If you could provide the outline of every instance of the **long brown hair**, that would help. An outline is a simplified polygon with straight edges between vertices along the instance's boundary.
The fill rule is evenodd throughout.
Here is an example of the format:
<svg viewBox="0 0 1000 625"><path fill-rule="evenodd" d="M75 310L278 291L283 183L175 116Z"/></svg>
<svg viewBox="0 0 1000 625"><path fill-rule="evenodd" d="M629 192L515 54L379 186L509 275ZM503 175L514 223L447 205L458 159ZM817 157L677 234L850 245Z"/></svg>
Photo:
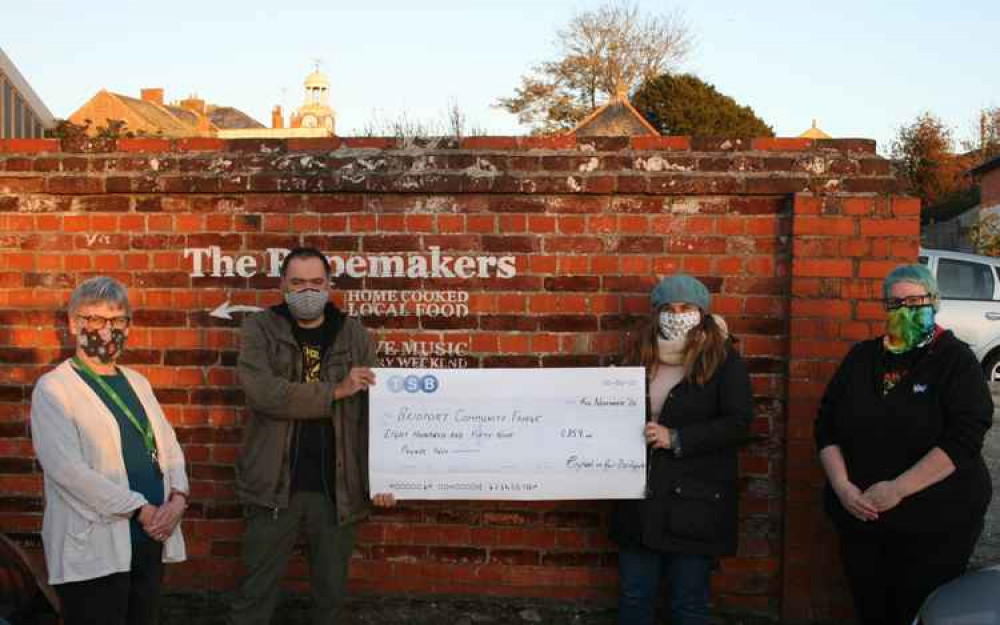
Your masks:
<svg viewBox="0 0 1000 625"><path fill-rule="evenodd" d="M701 322L688 333L684 344L682 360L684 379L702 386L709 380L726 358L729 338L712 315L701 311ZM628 346L623 364L644 367L650 376L654 378L660 365L657 343L659 336L659 329L655 319L660 311L654 311L653 316L644 323L634 334Z"/></svg>

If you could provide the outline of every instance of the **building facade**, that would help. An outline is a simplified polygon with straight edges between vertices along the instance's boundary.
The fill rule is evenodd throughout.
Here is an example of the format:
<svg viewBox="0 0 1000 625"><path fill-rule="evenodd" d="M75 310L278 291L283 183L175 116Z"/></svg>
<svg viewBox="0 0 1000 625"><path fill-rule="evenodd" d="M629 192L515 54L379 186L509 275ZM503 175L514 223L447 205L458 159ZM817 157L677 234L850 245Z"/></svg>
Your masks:
<svg viewBox="0 0 1000 625"><path fill-rule="evenodd" d="M976 168L971 172L980 185L980 211L986 211L1000 213L1000 156L997 156Z"/></svg>
<svg viewBox="0 0 1000 625"><path fill-rule="evenodd" d="M0 139L31 138L43 138L45 130L54 127L54 118L49 110L17 69L12 60L0 48Z"/></svg>

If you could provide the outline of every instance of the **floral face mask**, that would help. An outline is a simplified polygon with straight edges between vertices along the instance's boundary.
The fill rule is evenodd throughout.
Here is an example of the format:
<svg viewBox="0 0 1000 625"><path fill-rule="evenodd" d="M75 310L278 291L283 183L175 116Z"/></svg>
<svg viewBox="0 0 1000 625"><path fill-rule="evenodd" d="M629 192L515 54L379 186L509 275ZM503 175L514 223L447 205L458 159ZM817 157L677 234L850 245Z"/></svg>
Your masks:
<svg viewBox="0 0 1000 625"><path fill-rule="evenodd" d="M677 340L685 338L690 330L698 326L701 320L701 313L697 310L681 313L674 313L667 311L662 311L659 316L659 329L661 337L666 340Z"/></svg>
<svg viewBox="0 0 1000 625"><path fill-rule="evenodd" d="M101 331L81 328L78 334L78 344L87 356L98 360L104 364L109 364L116 360L124 350L126 339L125 330L111 329L107 340L101 337Z"/></svg>

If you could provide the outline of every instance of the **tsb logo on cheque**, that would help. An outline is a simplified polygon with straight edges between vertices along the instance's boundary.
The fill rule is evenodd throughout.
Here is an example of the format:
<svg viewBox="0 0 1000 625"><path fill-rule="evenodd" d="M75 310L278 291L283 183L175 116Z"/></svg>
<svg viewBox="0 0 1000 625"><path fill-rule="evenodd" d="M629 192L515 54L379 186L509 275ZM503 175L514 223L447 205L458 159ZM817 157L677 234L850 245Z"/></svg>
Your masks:
<svg viewBox="0 0 1000 625"><path fill-rule="evenodd" d="M411 375L404 376L396 375L389 378L388 385L390 391L394 393L404 392L413 393L423 392L428 393L433 393L439 388L439 381L434 375L428 374L423 376Z"/></svg>

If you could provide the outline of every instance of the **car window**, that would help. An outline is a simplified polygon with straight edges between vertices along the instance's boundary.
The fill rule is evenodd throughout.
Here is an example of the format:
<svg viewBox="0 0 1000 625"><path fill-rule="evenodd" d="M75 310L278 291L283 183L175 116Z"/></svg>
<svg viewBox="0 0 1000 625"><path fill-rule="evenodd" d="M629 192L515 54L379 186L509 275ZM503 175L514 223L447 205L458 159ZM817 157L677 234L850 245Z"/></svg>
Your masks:
<svg viewBox="0 0 1000 625"><path fill-rule="evenodd" d="M938 258L937 278L942 298L955 299L992 300L994 291L994 276L990 266L985 264L942 258Z"/></svg>
<svg viewBox="0 0 1000 625"><path fill-rule="evenodd" d="M929 258L926 256L919 256L918 259L918 263L924 265L928 265Z"/></svg>

